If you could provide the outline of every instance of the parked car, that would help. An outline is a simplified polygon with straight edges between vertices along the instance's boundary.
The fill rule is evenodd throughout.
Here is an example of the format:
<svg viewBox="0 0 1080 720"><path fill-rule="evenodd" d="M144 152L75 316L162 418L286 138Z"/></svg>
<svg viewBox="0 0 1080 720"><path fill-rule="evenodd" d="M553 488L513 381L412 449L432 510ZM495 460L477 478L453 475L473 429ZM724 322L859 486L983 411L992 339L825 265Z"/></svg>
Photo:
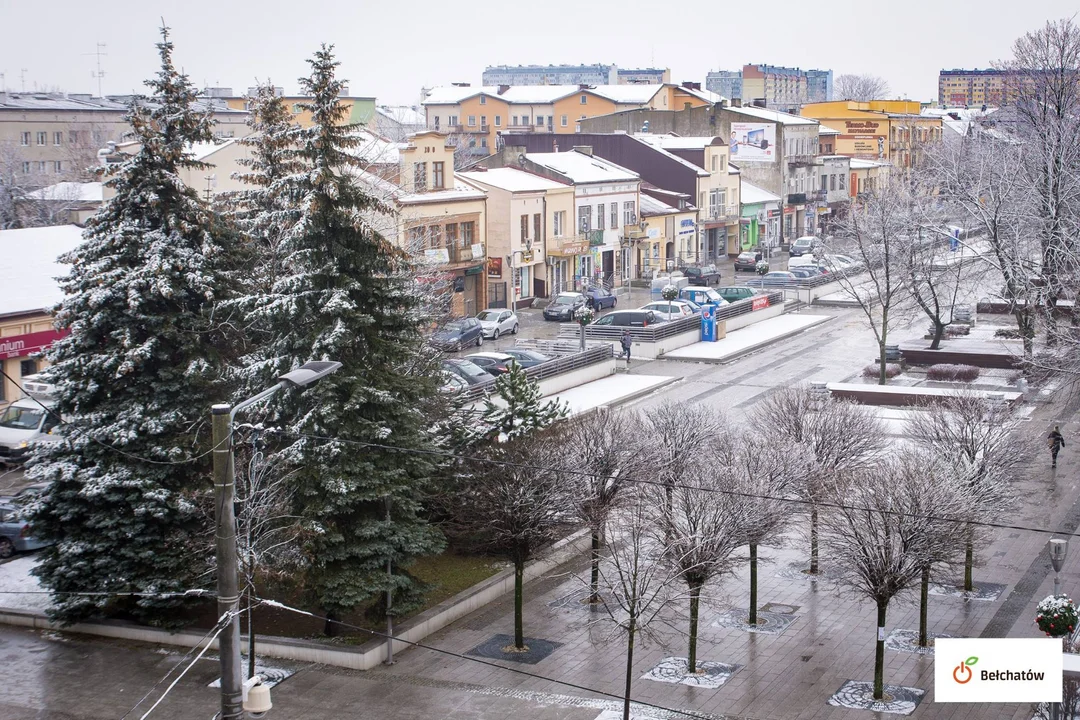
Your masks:
<svg viewBox="0 0 1080 720"><path fill-rule="evenodd" d="M695 307L701 308L686 301L674 300L669 302L664 300L659 300L647 304L638 309L645 310L650 310L657 314L663 320L673 320L691 316L695 314Z"/></svg>
<svg viewBox="0 0 1080 720"><path fill-rule="evenodd" d="M459 358L448 358L442 361L444 370L456 374L470 386L484 384L493 382L493 376L482 368L471 361Z"/></svg>
<svg viewBox="0 0 1080 720"><path fill-rule="evenodd" d="M742 286L729 286L716 289L719 295L725 300L730 303L736 302L742 300L752 297L758 293L753 288Z"/></svg>
<svg viewBox="0 0 1080 720"><path fill-rule="evenodd" d="M569 321L573 320L574 314L581 308L585 306L588 300L584 294L573 292L564 292L558 294L543 311L544 320Z"/></svg>
<svg viewBox="0 0 1080 720"><path fill-rule="evenodd" d="M39 482L27 486L10 495L4 496L0 496L0 505L8 504L18 506L25 506L34 500L52 485L50 482Z"/></svg>
<svg viewBox="0 0 1080 720"><path fill-rule="evenodd" d="M482 368L490 374L495 376L509 372L511 363L516 361L510 354L499 352L481 352L467 355L463 359L471 362Z"/></svg>
<svg viewBox="0 0 1080 720"><path fill-rule="evenodd" d="M604 287L590 287L583 292L587 298L588 305L597 311L606 308L614 308L617 304L617 297Z"/></svg>
<svg viewBox="0 0 1080 720"><path fill-rule="evenodd" d="M727 302L715 289L698 286L688 286L680 290L678 299L691 301L699 306L708 305L715 305L717 306L727 304Z"/></svg>
<svg viewBox="0 0 1080 720"><path fill-rule="evenodd" d="M691 285L701 285L706 286L720 283L721 279L721 272L714 264L699 266L690 266L682 268L683 273L689 280Z"/></svg>
<svg viewBox="0 0 1080 720"><path fill-rule="evenodd" d="M821 275L822 271L815 265L800 265L789 269L790 272L800 279L813 277Z"/></svg>
<svg viewBox="0 0 1080 720"><path fill-rule="evenodd" d="M519 329L519 319L513 311L507 309L489 308L477 314L476 319L480 321L484 337L496 340L503 334L509 333L516 335Z"/></svg>
<svg viewBox="0 0 1080 720"><path fill-rule="evenodd" d="M734 269L736 272L741 271L748 271L752 272L756 270L757 263L761 260L762 256L761 252L741 252L736 258L734 262Z"/></svg>
<svg viewBox="0 0 1080 720"><path fill-rule="evenodd" d="M440 388L440 392L451 394L455 393L468 387L468 383L457 373L444 368L441 371L442 384Z"/></svg>
<svg viewBox="0 0 1080 720"><path fill-rule="evenodd" d="M9 558L16 552L24 552L45 547L45 543L34 538L31 533L30 525L23 516L20 508L10 504L0 504L0 558Z"/></svg>
<svg viewBox="0 0 1080 720"><path fill-rule="evenodd" d="M547 362L553 358L536 351L522 348L510 348L503 351L501 351L514 358L523 368L527 368Z"/></svg>
<svg viewBox="0 0 1080 720"><path fill-rule="evenodd" d="M433 345L444 350L459 350L468 345L482 346L484 338L483 328L479 320L475 318L469 317L450 321L435 331L430 341Z"/></svg>
<svg viewBox="0 0 1080 720"><path fill-rule="evenodd" d="M798 283L799 278L793 273L789 271L771 271L760 278L746 281L747 285L753 287L772 287L794 285Z"/></svg>
<svg viewBox="0 0 1080 720"><path fill-rule="evenodd" d="M58 441L61 418L51 410L55 406L54 389L52 385L43 381L39 375L27 375L22 380L22 389L28 396L11 403L0 415L0 465L15 465L25 460L30 446L35 443Z"/></svg>
<svg viewBox="0 0 1080 720"><path fill-rule="evenodd" d="M618 310L609 313L594 321L593 325L599 326L642 327L662 322L662 318L650 310Z"/></svg>
<svg viewBox="0 0 1080 720"><path fill-rule="evenodd" d="M790 256L797 257L806 254L811 254L822 245L822 240L815 236L805 236L797 238L791 245L789 252Z"/></svg>

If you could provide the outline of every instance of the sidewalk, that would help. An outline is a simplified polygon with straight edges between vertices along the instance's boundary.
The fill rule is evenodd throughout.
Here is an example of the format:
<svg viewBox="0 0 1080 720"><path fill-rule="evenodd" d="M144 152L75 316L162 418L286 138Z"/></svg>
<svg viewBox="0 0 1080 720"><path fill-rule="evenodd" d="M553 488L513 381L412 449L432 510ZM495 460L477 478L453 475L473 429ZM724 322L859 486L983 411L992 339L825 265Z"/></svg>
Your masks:
<svg viewBox="0 0 1080 720"><path fill-rule="evenodd" d="M667 352L659 359L721 363L729 362L752 351L830 320L833 316L821 315L793 314L775 317L735 331L715 342L699 342L692 345Z"/></svg>

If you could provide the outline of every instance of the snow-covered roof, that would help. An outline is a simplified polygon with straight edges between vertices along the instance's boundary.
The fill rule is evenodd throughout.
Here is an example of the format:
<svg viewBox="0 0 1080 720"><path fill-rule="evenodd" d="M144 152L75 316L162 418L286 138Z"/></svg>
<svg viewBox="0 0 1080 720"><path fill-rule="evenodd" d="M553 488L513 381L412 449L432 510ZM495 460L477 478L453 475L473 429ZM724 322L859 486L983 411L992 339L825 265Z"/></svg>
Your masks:
<svg viewBox="0 0 1080 720"><path fill-rule="evenodd" d="M677 208L667 204L645 193L641 193L639 200L639 205L641 216L653 216L670 214L680 212Z"/></svg>
<svg viewBox="0 0 1080 720"><path fill-rule="evenodd" d="M641 179L638 174L601 158L574 151L554 153L528 153L526 159L562 174L576 184L637 181Z"/></svg>
<svg viewBox="0 0 1080 720"><path fill-rule="evenodd" d="M127 111L127 101L108 98L94 97L88 94L28 93L0 92L0 109L51 110Z"/></svg>
<svg viewBox="0 0 1080 720"><path fill-rule="evenodd" d="M70 202L103 202L102 182L62 182L28 193L27 197L32 200Z"/></svg>
<svg viewBox="0 0 1080 720"><path fill-rule="evenodd" d="M24 229L0 230L0 254L12 261L0 263L0 316L42 311L60 301L64 297L56 278L67 275L69 268L58 262L58 257L76 248L82 242L82 229L74 225L63 225Z"/></svg>
<svg viewBox="0 0 1080 720"><path fill-rule="evenodd" d="M647 104L665 86L661 84L628 84L626 85L600 85L588 88L592 93L608 99L618 104Z"/></svg>
<svg viewBox="0 0 1080 720"><path fill-rule="evenodd" d="M743 180L741 183L740 197L743 205L779 202L780 197L764 189Z"/></svg>
<svg viewBox="0 0 1080 720"><path fill-rule="evenodd" d="M850 167L852 170L859 169L869 169L890 166L888 162L865 159L857 158L851 158L850 163Z"/></svg>
<svg viewBox="0 0 1080 720"><path fill-rule="evenodd" d="M380 105L376 107L376 112L385 117L397 123L408 126L426 126L427 121L425 113L415 107L405 106Z"/></svg>
<svg viewBox="0 0 1080 720"><path fill-rule="evenodd" d="M688 94L695 96L712 104L715 104L724 100L723 96L717 93L707 90L701 90L689 88L681 85L680 90Z"/></svg>
<svg viewBox="0 0 1080 720"><path fill-rule="evenodd" d="M697 150L712 145L716 136L693 136L685 137L671 134L655 135L643 134L636 136L642 139L656 144L665 149L670 149Z"/></svg>
<svg viewBox="0 0 1080 720"><path fill-rule="evenodd" d="M570 186L543 177L514 168L497 168L484 171L457 172L457 177L471 181L484 184L511 192L537 192L555 189L563 189Z"/></svg>
<svg viewBox="0 0 1080 720"><path fill-rule="evenodd" d="M483 191L471 186L463 185L457 185L453 188L419 193L408 193L400 186L373 173L355 168L350 168L349 172L355 175L360 182L364 184L373 191L377 198L386 202L394 202L400 205L417 205L470 200L487 198L487 194Z"/></svg>
<svg viewBox="0 0 1080 720"><path fill-rule="evenodd" d="M840 131L822 124L819 129L819 135L839 135Z"/></svg>
<svg viewBox="0 0 1080 720"><path fill-rule="evenodd" d="M665 86L661 84L642 85L638 84L630 85L603 85L589 86L583 90L579 85L523 85L511 86L500 94L500 86L460 86L438 87L431 89L422 104L427 105L457 104L466 99L481 94L501 99L512 104L549 104L569 95L585 92L589 92L619 104L647 104Z"/></svg>
<svg viewBox="0 0 1080 720"><path fill-rule="evenodd" d="M409 145L405 143L399 143L393 142L365 128L358 128L354 134L360 138L360 144L347 152L371 164L386 164L395 165L400 162L400 151Z"/></svg>
<svg viewBox="0 0 1080 720"><path fill-rule="evenodd" d="M784 125L819 125L818 121L814 119L799 116L764 108L743 105L742 107L732 107L726 108L732 112L749 116L759 119L778 123Z"/></svg>
<svg viewBox="0 0 1080 720"><path fill-rule="evenodd" d="M221 141L202 142L190 144L187 149L196 161L204 161L213 154L231 145L236 142L236 138L232 138Z"/></svg>
<svg viewBox="0 0 1080 720"><path fill-rule="evenodd" d="M648 145L655 151L679 163L688 169L692 170L700 177L708 177L710 173L691 162L669 151L660 141L664 136L645 134L647 133L640 133L632 136L637 140Z"/></svg>

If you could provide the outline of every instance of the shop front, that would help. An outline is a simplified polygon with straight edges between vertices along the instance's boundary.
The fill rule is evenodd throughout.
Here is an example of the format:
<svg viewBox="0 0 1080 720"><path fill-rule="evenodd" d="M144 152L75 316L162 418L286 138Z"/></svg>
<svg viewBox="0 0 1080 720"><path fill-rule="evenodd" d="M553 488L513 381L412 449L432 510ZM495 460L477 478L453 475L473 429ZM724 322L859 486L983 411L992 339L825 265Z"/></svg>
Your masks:
<svg viewBox="0 0 1080 720"><path fill-rule="evenodd" d="M48 364L38 356L56 340L68 333L55 329L51 318L43 313L0 320L0 364L6 377L0 377L0 407L19 399L22 395L20 383L23 377L37 373Z"/></svg>
<svg viewBox="0 0 1080 720"><path fill-rule="evenodd" d="M562 292L580 290L583 286L581 279L590 277L590 271L593 264L588 240L582 235L569 238L559 238L557 244L548 248L548 268L547 273L550 297Z"/></svg>

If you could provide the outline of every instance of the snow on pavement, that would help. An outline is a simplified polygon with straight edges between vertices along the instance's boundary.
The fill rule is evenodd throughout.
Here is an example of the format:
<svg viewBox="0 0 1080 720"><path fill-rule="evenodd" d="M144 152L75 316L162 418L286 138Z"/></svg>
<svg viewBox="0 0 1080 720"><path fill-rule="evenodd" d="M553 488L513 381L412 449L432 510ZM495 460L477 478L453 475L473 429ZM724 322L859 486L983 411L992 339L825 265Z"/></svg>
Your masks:
<svg viewBox="0 0 1080 720"><path fill-rule="evenodd" d="M36 566L38 560L37 556L23 556L0 565L0 608L36 611L44 612L50 606L50 596L44 592L37 578L31 575L30 571Z"/></svg>
<svg viewBox="0 0 1080 720"><path fill-rule="evenodd" d="M571 416L602 407L614 405L624 402L676 381L678 378L666 376L640 375L618 372L616 374L569 389L545 399L568 403Z"/></svg>
<svg viewBox="0 0 1080 720"><path fill-rule="evenodd" d="M787 314L768 319L730 333L726 337L715 342L699 342L692 345L667 352L663 355L661 359L694 360L713 362L726 362L752 350L832 319L829 315Z"/></svg>

